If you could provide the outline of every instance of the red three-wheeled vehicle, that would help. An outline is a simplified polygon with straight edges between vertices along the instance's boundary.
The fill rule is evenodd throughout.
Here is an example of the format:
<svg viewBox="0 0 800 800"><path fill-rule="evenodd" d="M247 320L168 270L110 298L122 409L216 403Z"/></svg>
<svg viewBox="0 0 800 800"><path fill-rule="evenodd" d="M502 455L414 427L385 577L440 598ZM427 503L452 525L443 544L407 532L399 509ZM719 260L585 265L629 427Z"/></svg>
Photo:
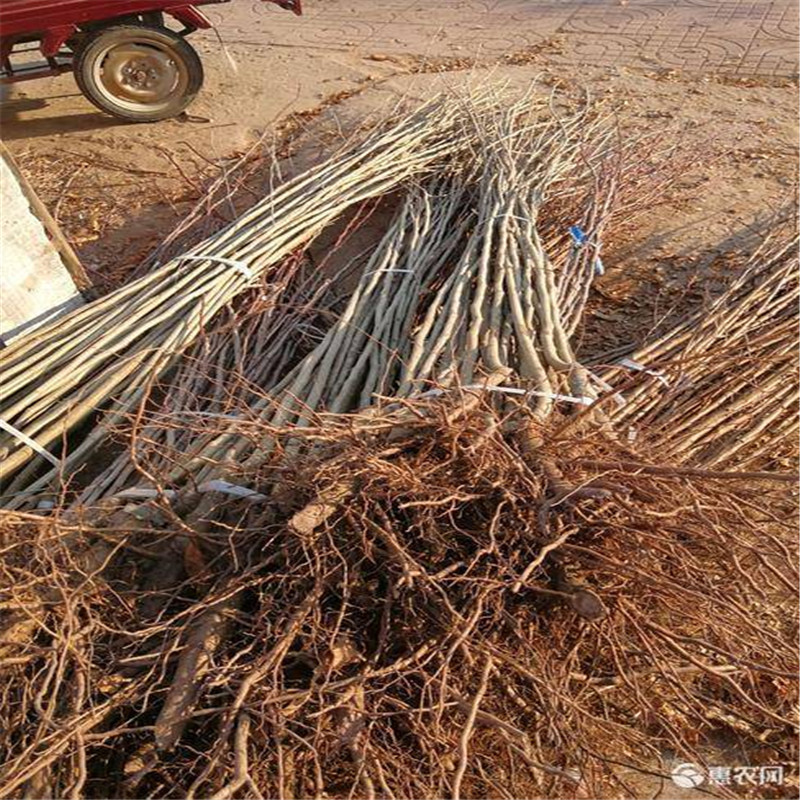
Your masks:
<svg viewBox="0 0 800 800"><path fill-rule="evenodd" d="M0 0L0 83L8 83L72 71L83 94L102 110L122 119L145 122L173 117L186 108L200 89L203 81L203 68L197 52L186 40L187 35L199 29L211 27L211 22L197 6L229 0L199 0L193 3L179 0ZM300 14L302 0L266 0ZM45 62L31 63L29 53L38 50Z"/></svg>

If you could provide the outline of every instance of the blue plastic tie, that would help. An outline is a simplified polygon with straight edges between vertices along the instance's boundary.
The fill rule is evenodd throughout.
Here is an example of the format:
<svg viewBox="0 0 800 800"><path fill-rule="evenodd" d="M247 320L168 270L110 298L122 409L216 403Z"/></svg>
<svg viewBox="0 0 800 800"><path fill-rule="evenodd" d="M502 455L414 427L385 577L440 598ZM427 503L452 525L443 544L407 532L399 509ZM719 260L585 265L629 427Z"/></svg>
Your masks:
<svg viewBox="0 0 800 800"><path fill-rule="evenodd" d="M580 248L590 244L589 237L580 226L576 225L569 226L569 232L572 238L575 247ZM605 273L605 268L599 254L596 254L593 263L594 271L596 275L601 276ZM599 252L599 245L595 245L596 252Z"/></svg>
<svg viewBox="0 0 800 800"><path fill-rule="evenodd" d="M577 225L573 225L569 227L569 232L576 246L585 246L588 242L588 235Z"/></svg>

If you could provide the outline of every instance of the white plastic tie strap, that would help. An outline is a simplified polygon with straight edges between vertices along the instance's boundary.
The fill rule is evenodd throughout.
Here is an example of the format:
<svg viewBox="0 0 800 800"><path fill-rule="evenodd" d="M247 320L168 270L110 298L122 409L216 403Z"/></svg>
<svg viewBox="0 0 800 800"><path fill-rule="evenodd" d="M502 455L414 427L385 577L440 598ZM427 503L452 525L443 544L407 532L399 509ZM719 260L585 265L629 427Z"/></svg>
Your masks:
<svg viewBox="0 0 800 800"><path fill-rule="evenodd" d="M253 502L261 502L266 501L268 497L251 489L222 480L216 479L204 483L199 486L197 491L204 493L215 491L241 498L245 498ZM140 500L153 499L162 496L169 500L175 499L177 492L171 489L160 491L156 489L144 487L132 487L113 495L121 499Z"/></svg>
<svg viewBox="0 0 800 800"><path fill-rule="evenodd" d="M503 213L495 215L494 219L503 219L508 218L516 220L521 222L528 223L534 222L531 218L527 217L523 217L512 213Z"/></svg>
<svg viewBox="0 0 800 800"><path fill-rule="evenodd" d="M252 502L262 502L268 500L267 496L249 488L227 482L227 481L216 479L201 484L197 489L202 493L215 491L237 497L244 498Z"/></svg>
<svg viewBox="0 0 800 800"><path fill-rule="evenodd" d="M365 273L364 277L375 274L384 273L394 273L413 274L415 270L411 269L391 268L382 268Z"/></svg>
<svg viewBox="0 0 800 800"><path fill-rule="evenodd" d="M242 273L247 279L251 280L256 276L245 262L239 260L210 255L206 256L202 255L183 255L178 258L179 261L210 261L220 263L231 267Z"/></svg>
<svg viewBox="0 0 800 800"><path fill-rule="evenodd" d="M479 390L502 393L521 396L534 396L545 397L557 401L588 406L592 405L596 400L588 396L582 396L578 397L570 395L532 390L524 389L516 387L495 386L483 384L471 384L460 387L464 390ZM410 398L412 400L439 396L445 393L445 389L432 389Z"/></svg>
<svg viewBox="0 0 800 800"><path fill-rule="evenodd" d="M196 417L205 418L222 419L247 422L248 420L239 414L227 414L214 412L191 411L164 412L157 415L163 419L186 418L192 418Z"/></svg>
<svg viewBox="0 0 800 800"><path fill-rule="evenodd" d="M175 499L176 493L174 490L167 489L160 492L156 489L141 487L131 487L115 494L114 497L122 499L153 499L162 496L169 500Z"/></svg>
<svg viewBox="0 0 800 800"><path fill-rule="evenodd" d="M61 465L61 461L30 437L1 418L0 419L0 428L17 439L43 457L58 469Z"/></svg>
<svg viewBox="0 0 800 800"><path fill-rule="evenodd" d="M605 392L609 392L617 406L621 408L627 404L626 400L619 392L615 392L612 386L589 369L588 374L591 380Z"/></svg>
<svg viewBox="0 0 800 800"><path fill-rule="evenodd" d="M496 392L515 395L544 397L556 401L589 406L595 402L595 398L587 396L575 396L549 392L544 392L536 390L528 390L515 387L492 386L476 385L469 385L462 388L465 389L484 389L491 392Z"/></svg>
<svg viewBox="0 0 800 800"><path fill-rule="evenodd" d="M662 372L658 370L650 370L640 363L628 358L623 358L617 363L620 365L634 371L643 372L658 379L664 386L669 387L669 382Z"/></svg>

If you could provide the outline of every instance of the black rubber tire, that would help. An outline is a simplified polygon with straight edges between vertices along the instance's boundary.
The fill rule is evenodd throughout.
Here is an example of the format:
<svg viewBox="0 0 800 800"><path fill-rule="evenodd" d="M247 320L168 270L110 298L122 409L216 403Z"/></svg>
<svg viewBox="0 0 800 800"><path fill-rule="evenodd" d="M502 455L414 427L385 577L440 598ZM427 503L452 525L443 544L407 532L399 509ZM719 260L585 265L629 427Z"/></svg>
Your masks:
<svg viewBox="0 0 800 800"><path fill-rule="evenodd" d="M190 104L202 87L204 76L201 60L193 47L182 37L166 28L141 24L118 24L93 32L82 43L73 60L73 70L77 84L83 94L95 105L103 111L123 120L138 122L152 122L176 116ZM111 48L126 44L144 45L162 53L167 52L181 73L180 85L163 101L153 104L141 103L114 97L99 80L99 71Z"/></svg>

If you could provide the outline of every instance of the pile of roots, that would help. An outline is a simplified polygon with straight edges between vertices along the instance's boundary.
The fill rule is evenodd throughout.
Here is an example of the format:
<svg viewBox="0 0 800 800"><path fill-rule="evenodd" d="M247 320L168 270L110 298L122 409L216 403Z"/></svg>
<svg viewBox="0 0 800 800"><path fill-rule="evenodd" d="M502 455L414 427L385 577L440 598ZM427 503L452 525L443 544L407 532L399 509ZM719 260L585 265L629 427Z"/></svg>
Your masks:
<svg viewBox="0 0 800 800"><path fill-rule="evenodd" d="M722 750L736 749L738 763L787 766L795 760L797 551L793 473L796 381L789 358L796 341L797 249L778 232L714 303L619 364L589 370L570 343L621 209L629 220L665 175L627 157L636 152L592 109L534 95L516 103L436 101L345 152L374 188L358 191L337 159L326 166L334 202L356 211L340 236L347 237L380 193L395 206L379 241L347 270L353 288L342 299L328 281L309 278L301 251L279 258L275 242L254 263L272 282L255 288L206 254L197 269L223 311L201 332L204 282L192 295L191 332L169 313L177 279L140 279L155 304L138 312L152 333L140 341L137 321L102 325L98 309L67 322L87 338L96 329L145 358L87 447L61 453L76 465L115 429L124 448L94 472L57 484L17 445L19 463L0 523L0 668L3 672L0 797L605 797L654 795L677 761L718 765ZM68 404L78 384L63 380L70 354L55 347L56 328L15 352L60 360L58 381L18 373L36 397L16 400L20 418L33 420L49 391ZM308 237L335 214L309 177L296 181L279 221L316 209L296 237ZM264 248L275 225L269 198L218 241ZM116 351L101 349L78 360L98 386L111 379ZM164 379L176 352L139 346L173 336L191 348ZM385 172L366 166L377 147ZM420 129L421 145L409 145L409 126ZM412 161L394 164L398 142ZM17 509L45 497L37 513Z"/></svg>
<svg viewBox="0 0 800 800"><path fill-rule="evenodd" d="M323 452L298 468L260 475L253 485L274 495L270 502L231 500L216 509L215 524L186 525L177 515L139 525L123 512L94 529L76 518L6 517L3 526L5 604L3 729L6 757L0 794L54 792L53 796L378 797L538 797L637 795L636 773L667 776L674 757L703 764L715 735L737 742L756 765L792 762L797 649L792 645L796 572L791 500L772 479L648 466L609 440L549 429L534 459L506 435L491 404L459 397L377 427L326 429Z"/></svg>

